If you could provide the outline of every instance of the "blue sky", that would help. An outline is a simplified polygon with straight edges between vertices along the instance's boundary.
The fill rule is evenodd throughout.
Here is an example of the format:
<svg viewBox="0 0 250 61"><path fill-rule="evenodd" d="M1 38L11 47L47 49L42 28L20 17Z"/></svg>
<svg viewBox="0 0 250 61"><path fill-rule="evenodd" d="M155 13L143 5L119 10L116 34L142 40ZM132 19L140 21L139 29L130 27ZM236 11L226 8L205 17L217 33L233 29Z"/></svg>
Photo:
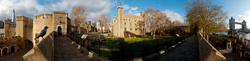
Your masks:
<svg viewBox="0 0 250 61"><path fill-rule="evenodd" d="M0 20L6 20L7 18L11 18L12 10L13 9L17 10L16 11L16 16L23 15L32 18L37 15L42 14L50 14L55 11L60 11L68 13L70 17L70 11L73 6L77 6L82 5L80 6L85 6L88 8L89 12L87 20L94 22L97 22L101 14L109 15L112 19L116 13L117 15L117 8L120 4L120 2L122 2L121 4L124 9L124 13L127 14L131 14L138 15L138 14L141 10L142 7L144 11L147 7L151 7L166 12L166 15L172 19L173 20L183 21L185 17L186 13L185 8L186 7L185 3L189 1L195 1L193 0L0 0ZM216 4L220 6L223 6L223 10L227 12L229 19L232 15L236 20L236 21L240 22L245 19L247 22L248 27L250 28L250 4L250 0L209 0L214 4ZM240 28L241 26L236 24L236 28ZM228 22L228 18L226 21Z"/></svg>
<svg viewBox="0 0 250 61"><path fill-rule="evenodd" d="M182 17L178 17L177 18L181 18L180 22L181 21L185 19L186 12L185 7L186 7L185 3L189 1L195 1L193 0L119 0L122 2L122 6L127 5L131 8L123 11L125 12L123 13L130 14L129 11L132 8L131 7L138 7L136 11L137 11L138 14L141 10L142 7L144 10L149 7L155 8L161 10L161 11L165 11L168 10L167 14L170 12L178 14ZM214 4L215 4L219 6L223 6L223 10L228 13L228 17L229 19L232 15L236 20L237 22L241 22L242 20L246 20L248 22L248 26L250 29L250 12L248 13L246 13L246 11L250 11L250 0L209 0ZM119 1L118 1L115 7L112 8L111 16L114 16L115 13L117 13L117 8L119 5L120 4ZM236 25L236 28L241 28L241 25ZM168 15L171 16L169 17L174 16L175 19L176 17L174 14L173 14ZM227 22L230 20L228 19L225 21ZM133 14L137 14L135 13L131 13Z"/></svg>

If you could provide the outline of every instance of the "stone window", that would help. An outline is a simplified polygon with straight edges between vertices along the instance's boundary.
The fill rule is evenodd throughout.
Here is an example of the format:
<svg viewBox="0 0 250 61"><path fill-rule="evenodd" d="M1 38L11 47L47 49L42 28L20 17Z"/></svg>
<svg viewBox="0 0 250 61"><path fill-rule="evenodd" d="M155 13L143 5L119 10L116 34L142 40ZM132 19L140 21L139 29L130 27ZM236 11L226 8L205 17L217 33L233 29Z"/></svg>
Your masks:
<svg viewBox="0 0 250 61"><path fill-rule="evenodd" d="M129 20L130 22L130 19Z"/></svg>
<svg viewBox="0 0 250 61"><path fill-rule="evenodd" d="M135 21L136 23L136 20Z"/></svg>
<svg viewBox="0 0 250 61"><path fill-rule="evenodd" d="M131 23L130 24L131 26Z"/></svg>
<svg viewBox="0 0 250 61"><path fill-rule="evenodd" d="M126 20L127 20L127 19L126 18Z"/></svg>
<svg viewBox="0 0 250 61"><path fill-rule="evenodd" d="M61 17L60 16L60 18L61 18Z"/></svg>
<svg viewBox="0 0 250 61"><path fill-rule="evenodd" d="M123 20L125 20L124 18Z"/></svg>
<svg viewBox="0 0 250 61"><path fill-rule="evenodd" d="M125 23L124 23L125 25L127 24Z"/></svg>
<svg viewBox="0 0 250 61"><path fill-rule="evenodd" d="M129 29L132 30L132 28Z"/></svg>

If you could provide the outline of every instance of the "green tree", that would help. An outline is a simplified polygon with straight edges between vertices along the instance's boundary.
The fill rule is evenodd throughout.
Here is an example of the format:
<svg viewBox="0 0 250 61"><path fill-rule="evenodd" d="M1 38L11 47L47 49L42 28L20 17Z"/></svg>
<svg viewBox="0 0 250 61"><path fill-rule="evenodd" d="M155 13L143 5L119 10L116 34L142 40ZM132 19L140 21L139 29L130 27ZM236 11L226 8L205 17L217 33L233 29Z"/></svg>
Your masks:
<svg viewBox="0 0 250 61"><path fill-rule="evenodd" d="M186 20L189 25L193 28L196 32L201 30L202 28L206 34L207 33L213 32L218 30L218 28L217 28L219 23L223 21L226 21L224 20L228 18L227 17L226 12L225 13L222 9L222 6L218 6L214 4L213 4L208 0L205 1L201 0L197 0L195 1L191 1L186 3L187 7L186 5Z"/></svg>

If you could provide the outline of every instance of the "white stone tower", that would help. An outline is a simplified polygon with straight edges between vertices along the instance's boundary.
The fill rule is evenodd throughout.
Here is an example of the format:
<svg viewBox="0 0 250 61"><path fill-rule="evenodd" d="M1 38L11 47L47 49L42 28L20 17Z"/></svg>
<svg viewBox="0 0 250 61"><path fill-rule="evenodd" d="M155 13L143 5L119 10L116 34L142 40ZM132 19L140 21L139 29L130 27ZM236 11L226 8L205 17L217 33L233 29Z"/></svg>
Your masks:
<svg viewBox="0 0 250 61"><path fill-rule="evenodd" d="M10 22L14 22L12 23L16 24L15 11L13 8L12 17L12 21Z"/></svg>

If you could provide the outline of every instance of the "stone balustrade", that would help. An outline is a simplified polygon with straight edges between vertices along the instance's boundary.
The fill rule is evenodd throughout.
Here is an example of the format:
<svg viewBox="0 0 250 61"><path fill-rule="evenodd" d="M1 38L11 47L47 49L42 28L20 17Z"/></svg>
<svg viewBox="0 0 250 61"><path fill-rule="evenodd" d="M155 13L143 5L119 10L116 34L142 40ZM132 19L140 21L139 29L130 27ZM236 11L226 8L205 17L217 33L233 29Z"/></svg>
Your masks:
<svg viewBox="0 0 250 61"><path fill-rule="evenodd" d="M54 36L55 32L52 32L42 40L35 45L32 49L23 56L23 59L26 61L54 61Z"/></svg>

